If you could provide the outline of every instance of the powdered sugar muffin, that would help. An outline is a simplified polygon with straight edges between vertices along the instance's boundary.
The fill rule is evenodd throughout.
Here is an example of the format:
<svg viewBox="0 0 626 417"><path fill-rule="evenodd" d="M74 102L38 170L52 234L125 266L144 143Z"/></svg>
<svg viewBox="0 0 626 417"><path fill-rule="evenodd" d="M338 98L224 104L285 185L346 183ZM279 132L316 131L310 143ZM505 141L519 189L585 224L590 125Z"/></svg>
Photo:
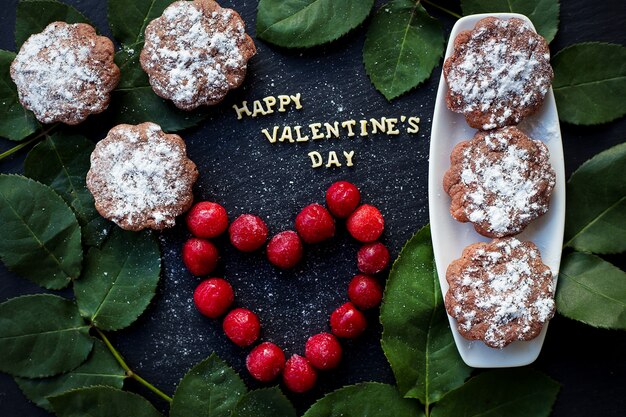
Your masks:
<svg viewBox="0 0 626 417"><path fill-rule="evenodd" d="M450 158L451 166L444 176L443 185L445 190L451 198L450 212L455 219L462 222L471 222L478 233L488 237L502 237L518 234L532 221L547 212L551 195L555 184L555 173L549 161L549 151L541 141L531 139L515 126L489 131L477 132L473 139L459 143L453 150Z"/></svg>
<svg viewBox="0 0 626 417"><path fill-rule="evenodd" d="M245 33L244 22L236 12L230 9L222 8L213 0L196 0L192 2L186 1L176 1L166 8L162 16L152 21L147 27L145 33L145 44L140 56L141 66L149 76L151 86L158 96L172 100L177 107L186 110L191 110L202 105L212 105L221 101L230 89L238 87L244 80L248 61L257 51L251 38Z"/></svg>
<svg viewBox="0 0 626 417"><path fill-rule="evenodd" d="M529 340L535 338L540 332L543 326L555 313L553 275L549 267L543 264L537 247L531 242L521 242L515 238L495 239L489 243L476 243L465 248L461 258L451 263L447 270L446 277L449 287L445 299L447 312L457 320L458 330L466 339L481 340L491 348L502 348L514 341Z"/></svg>
<svg viewBox="0 0 626 417"><path fill-rule="evenodd" d="M97 35L94 28L86 24L69 24L62 22L52 22L40 33L30 36L22 46L11 66L10 75L16 85L20 102L27 109L32 111L37 119L43 123L62 122L71 125L81 123L91 114L99 113L107 109L110 99L110 92L117 86L121 72L114 62L114 45L108 38Z"/></svg>
<svg viewBox="0 0 626 417"><path fill-rule="evenodd" d="M119 125L110 130L106 138L98 142L91 156L91 166L87 176L87 186L95 200L95 207L102 216L114 222L122 228L135 231L147 228L160 230L174 225L176 217L189 209L193 201L192 187L199 175L195 164L186 156L186 145L180 136L164 133L158 125L149 122L138 125Z"/></svg>
<svg viewBox="0 0 626 417"><path fill-rule="evenodd" d="M444 63L444 75L448 84L447 103L450 110L464 114L468 124L473 128L485 130L517 124L525 117L535 112L541 105L550 87L553 76L553 71L550 65L550 54L547 42L524 21L516 18L506 20L490 17L479 21L473 30L461 32L454 41L454 52Z"/></svg>

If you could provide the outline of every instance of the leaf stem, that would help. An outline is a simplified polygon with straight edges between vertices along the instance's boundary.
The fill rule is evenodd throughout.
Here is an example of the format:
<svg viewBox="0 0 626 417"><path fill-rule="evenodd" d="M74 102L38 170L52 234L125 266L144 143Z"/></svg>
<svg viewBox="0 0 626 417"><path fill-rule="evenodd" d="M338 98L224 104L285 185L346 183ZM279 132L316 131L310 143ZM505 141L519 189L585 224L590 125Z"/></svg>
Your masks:
<svg viewBox="0 0 626 417"><path fill-rule="evenodd" d="M130 374L131 377L152 391L167 402L172 403L173 399L150 383L134 372Z"/></svg>
<svg viewBox="0 0 626 417"><path fill-rule="evenodd" d="M122 368L128 373L132 373L132 371L125 361L121 355L115 348L110 341L102 331L96 327L94 328L103 341L107 347L111 352Z"/></svg>
<svg viewBox="0 0 626 417"><path fill-rule="evenodd" d="M93 327L119 364L125 370L127 377L132 378L152 391L157 395L166 401L170 403L172 402L172 398L166 394L144 379L132 370L127 364L122 356L112 344L105 334L101 330L96 327Z"/></svg>
<svg viewBox="0 0 626 417"><path fill-rule="evenodd" d="M23 142L8 150L0 154L0 160L1 160L15 153L21 149L38 140L50 133L53 129L57 127L57 123L28 140Z"/></svg>
<svg viewBox="0 0 626 417"><path fill-rule="evenodd" d="M443 7L428 0L422 0L420 1L440 10L458 19L460 19L462 16L459 14Z"/></svg>

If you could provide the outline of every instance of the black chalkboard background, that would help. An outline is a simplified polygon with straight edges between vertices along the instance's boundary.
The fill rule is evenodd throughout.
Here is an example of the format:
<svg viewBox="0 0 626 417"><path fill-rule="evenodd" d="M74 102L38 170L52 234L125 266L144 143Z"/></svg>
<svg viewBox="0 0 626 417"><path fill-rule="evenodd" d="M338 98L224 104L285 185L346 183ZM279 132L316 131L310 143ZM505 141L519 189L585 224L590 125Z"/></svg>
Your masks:
<svg viewBox="0 0 626 417"><path fill-rule="evenodd" d="M209 117L200 126L183 132L191 158L199 165L201 175L196 188L196 198L217 201L225 206L231 218L250 211L266 219L272 234L291 227L299 209L312 202L323 202L324 190L335 180L346 179L360 186L364 201L377 205L385 216L387 227L383 238L395 257L406 240L428 220L427 199L427 167L431 117L441 67L437 67L431 80L389 104L371 85L363 68L361 54L366 29L361 27L331 45L304 51L283 50L257 40L258 54L252 59L244 86L229 95L222 104L207 110ZM237 304L257 311L263 324L263 338L280 344L289 353L302 353L307 336L327 329L327 316L345 298L346 285L356 270L356 244L348 237L343 227L339 227L338 239L308 249L305 260L296 272L279 273L268 264L262 253L247 256L236 252L223 238L218 242L223 260L218 275L224 275L235 287ZM220 323L198 315L190 299L198 280L185 271L178 252L188 233L181 225L161 235L164 272L157 296L142 317L128 329L110 336L135 371L171 395L178 381L190 367L214 351L241 373L250 388L260 386L247 376L244 363L246 352L233 346L222 333ZM553 416L622 416L626 414L626 333L595 329L558 316L552 321L541 357L533 366L563 384ZM351 139L346 138L303 144L271 144L260 134L261 129L283 124L296 124L401 115L422 117L418 135L382 136ZM551 47L553 53L570 44L587 41L602 41L626 44L626 8L621 1L562 0L559 32ZM393 383L393 376L379 345L381 329L375 312L368 316L371 324L363 338L345 345L345 358L338 370L321 375L317 388L304 395L289 395L301 412L327 392L347 384L371 380ZM597 127L562 126L567 174L593 155L626 139L626 119ZM302 93L303 110L237 121L231 105L278 94L292 94ZM27 401L9 376L0 374L0 416L45 416L45 412ZM308 151L355 150L354 168L310 169ZM12 274L0 264L0 301L24 294L42 291L37 286ZM17 0L2 0L0 15L0 48L14 51L13 33ZM95 23L101 33L111 36L106 23L106 1L97 0L68 0ZM103 138L112 125L106 114L93 118L76 129L95 141ZM247 23L248 32L254 35L256 0L223 0L221 5L236 8ZM0 163L0 172L22 172L23 152ZM142 393L164 411L167 405L130 380L126 388ZM430 8L449 33L455 19ZM7 149L14 144L1 139L0 149ZM456 2L440 2L456 9ZM611 260L625 266L620 258Z"/></svg>

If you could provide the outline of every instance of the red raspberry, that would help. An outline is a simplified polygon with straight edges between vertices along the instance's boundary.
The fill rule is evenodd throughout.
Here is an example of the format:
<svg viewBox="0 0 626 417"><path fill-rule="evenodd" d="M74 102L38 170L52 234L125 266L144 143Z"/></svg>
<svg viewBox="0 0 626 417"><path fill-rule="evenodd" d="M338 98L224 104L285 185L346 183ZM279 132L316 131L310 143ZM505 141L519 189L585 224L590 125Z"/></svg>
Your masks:
<svg viewBox="0 0 626 417"><path fill-rule="evenodd" d="M384 220L382 215L378 209L371 205L365 204L356 209L356 211L347 219L347 229L352 236L359 241L364 242L372 242L378 239L384 231Z"/></svg>
<svg viewBox="0 0 626 417"><path fill-rule="evenodd" d="M358 270L366 274L376 274L384 270L387 266L390 260L390 255L386 246L379 242L364 244L359 250L357 254Z"/></svg>
<svg viewBox="0 0 626 417"><path fill-rule="evenodd" d="M219 258L219 254L217 249L211 242L204 239L194 238L190 238L184 245L182 249L182 258L185 265L190 272L195 276L206 275L210 274L216 268Z"/></svg>
<svg viewBox="0 0 626 417"><path fill-rule="evenodd" d="M305 348L305 356L314 367L321 370L325 370L332 369L338 366L342 356L342 348L336 337L329 333L320 333L310 337L306 343Z"/></svg>
<svg viewBox="0 0 626 417"><path fill-rule="evenodd" d="M187 215L186 220L189 231L197 237L206 238L214 238L225 232L228 227L228 219L226 210L219 204L211 202L199 202L193 206Z"/></svg>
<svg viewBox="0 0 626 417"><path fill-rule="evenodd" d="M197 287L194 293L194 302L198 310L204 315L214 319L224 314L228 309L234 300L234 295L232 287L226 280L219 278L211 278L200 283Z"/></svg>
<svg viewBox="0 0 626 417"><path fill-rule="evenodd" d="M246 359L246 366L250 374L256 379L263 382L268 382L276 378L285 367L285 357L283 351L276 345L270 342L263 342L254 348L249 354Z"/></svg>
<svg viewBox="0 0 626 417"><path fill-rule="evenodd" d="M356 338L364 331L367 326L367 322L363 313L356 309L350 301L337 308L330 316L330 323L333 334L338 337L345 338Z"/></svg>
<svg viewBox="0 0 626 417"><path fill-rule="evenodd" d="M223 329L229 339L239 346L242 347L246 347L252 344L258 339L260 332L260 323L256 314L247 309L237 308L228 313L223 322Z"/></svg>
<svg viewBox="0 0 626 417"><path fill-rule="evenodd" d="M283 381L289 390L296 393L302 393L307 391L314 387L317 379L317 374L315 370L311 365L307 359L301 356L294 354L286 363L283 373Z"/></svg>
<svg viewBox="0 0 626 417"><path fill-rule="evenodd" d="M354 212L360 201L360 193L357 187L351 183L344 181L340 181L332 184L328 189L326 193L326 201L328 208L333 215L338 218L347 218Z"/></svg>
<svg viewBox="0 0 626 417"><path fill-rule="evenodd" d="M380 304L383 295L383 291L381 286L376 279L370 276L358 274L354 277L349 284L348 289L348 295L353 304L355 304L358 308L363 310L373 308Z"/></svg>
<svg viewBox="0 0 626 417"><path fill-rule="evenodd" d="M251 252L260 248L265 242L267 240L268 232L267 226L263 220L257 216L245 214L238 217L230 226L229 231L231 243L238 249L243 252Z"/></svg>
<svg viewBox="0 0 626 417"><path fill-rule="evenodd" d="M306 243L312 244L321 242L334 236L335 232L335 225L334 220L328 211L322 206L318 204L311 204L303 209L297 216L295 222L295 226L298 233Z"/></svg>
<svg viewBox="0 0 626 417"><path fill-rule="evenodd" d="M303 245L297 233L293 231L288 230L275 235L270 241L267 246L267 257L271 264L283 269L288 269L293 267L302 259L303 253Z"/></svg>

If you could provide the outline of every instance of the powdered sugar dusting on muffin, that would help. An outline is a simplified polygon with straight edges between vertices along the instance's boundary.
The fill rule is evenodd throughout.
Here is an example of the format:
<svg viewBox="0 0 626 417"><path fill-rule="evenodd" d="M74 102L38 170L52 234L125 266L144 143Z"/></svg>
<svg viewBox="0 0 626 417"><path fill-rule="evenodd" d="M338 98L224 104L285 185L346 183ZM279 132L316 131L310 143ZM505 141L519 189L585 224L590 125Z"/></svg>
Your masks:
<svg viewBox="0 0 626 417"><path fill-rule="evenodd" d="M549 163L549 151L542 142L530 139L514 126L487 132L480 132L470 141L461 143L453 153L453 163L444 180L444 185L453 199L452 214L460 221L469 221L478 226L477 231L492 237L501 237L518 233L529 223L547 211L549 198L555 184L555 174Z"/></svg>
<svg viewBox="0 0 626 417"><path fill-rule="evenodd" d="M177 107L188 110L204 104L213 104L220 101L230 89L238 86L244 79L248 60L255 52L254 44L245 32L243 22L237 14L229 9L223 9L211 0L196 0L195 2L179 1L172 4L164 11L163 15L149 24L146 30L146 42L141 54L141 64L150 77L150 82L156 93L162 97L172 100Z"/></svg>
<svg viewBox="0 0 626 417"><path fill-rule="evenodd" d="M88 174L88 186L96 201L96 206L101 214L126 229L135 230L148 226L157 229L174 226L175 217L188 209L192 201L191 188L197 177L196 167L186 156L184 142L178 136L165 134L157 124L145 123L138 126L120 125L112 129L106 138L98 143L91 157L91 168Z"/></svg>
<svg viewBox="0 0 626 417"><path fill-rule="evenodd" d="M459 331L467 338L483 340L490 347L501 348L515 340L528 340L537 336L546 321L553 316L555 308L552 271L542 263L538 249L530 242L521 242L513 237L487 243L474 244L465 249L462 258L454 262L448 270L447 279L451 287L445 297L449 314L457 319Z"/></svg>
<svg viewBox="0 0 626 417"><path fill-rule="evenodd" d="M83 24L67 24L63 22L54 22L47 26L43 32L33 35L24 43L11 67L11 76L17 87L20 100L24 107L32 111L37 119L45 124L60 121L70 124L75 124L84 120L89 114L98 113L106 109L110 98L110 93L119 80L119 70L113 61L114 48L110 40L96 35L95 31L91 26Z"/></svg>
<svg viewBox="0 0 626 417"><path fill-rule="evenodd" d="M466 149L464 153L466 166L463 170L461 178L464 184L473 186L473 191L466 196L468 217L472 221L477 222L488 221L490 230L499 233L505 232L509 226L515 211L522 219L530 216L529 212L540 209L537 203L532 203L531 199L538 191L532 183L528 182L525 175L529 168L528 160L529 156L527 151L514 145L506 146L506 139L503 147L500 142L503 138L502 132L485 136L485 141L490 149L504 151L501 160L494 164L483 155L476 157L470 149ZM484 204L488 194L496 195L493 203L486 208Z"/></svg>
<svg viewBox="0 0 626 417"><path fill-rule="evenodd" d="M535 33L525 21L518 19L502 20L488 17L479 22L474 30L463 35L463 41L455 45L455 54L449 58L445 70L449 88L448 105L454 111L464 113L472 119L472 126L486 130L517 123L541 104L550 86L553 73L549 62L550 56L546 41Z"/></svg>

